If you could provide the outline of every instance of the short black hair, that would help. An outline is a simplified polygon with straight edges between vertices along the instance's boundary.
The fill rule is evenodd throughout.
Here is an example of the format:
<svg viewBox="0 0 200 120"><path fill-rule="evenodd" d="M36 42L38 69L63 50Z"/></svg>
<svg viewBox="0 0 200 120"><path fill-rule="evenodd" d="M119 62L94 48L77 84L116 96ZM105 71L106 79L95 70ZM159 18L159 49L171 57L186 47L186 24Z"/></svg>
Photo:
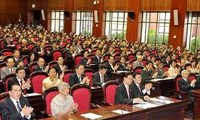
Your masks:
<svg viewBox="0 0 200 120"><path fill-rule="evenodd" d="M141 73L136 72L134 73L133 74L134 79L137 75L141 75Z"/></svg>
<svg viewBox="0 0 200 120"><path fill-rule="evenodd" d="M101 64L100 66L99 64L99 70L106 69L107 69L107 66L105 64Z"/></svg>
<svg viewBox="0 0 200 120"><path fill-rule="evenodd" d="M78 65L77 66L76 64L75 69L77 69L81 66L85 66L81 64Z"/></svg>
<svg viewBox="0 0 200 120"><path fill-rule="evenodd" d="M21 66L16 69L16 73L18 73L18 71L22 70L26 70Z"/></svg>
<svg viewBox="0 0 200 120"><path fill-rule="evenodd" d="M134 76L133 75L133 73L131 72L126 72L124 75L124 77L128 77L130 75Z"/></svg>
<svg viewBox="0 0 200 120"><path fill-rule="evenodd" d="M8 84L8 91L12 91L12 87L15 85L22 87L19 85L19 84L11 80L10 80Z"/></svg>

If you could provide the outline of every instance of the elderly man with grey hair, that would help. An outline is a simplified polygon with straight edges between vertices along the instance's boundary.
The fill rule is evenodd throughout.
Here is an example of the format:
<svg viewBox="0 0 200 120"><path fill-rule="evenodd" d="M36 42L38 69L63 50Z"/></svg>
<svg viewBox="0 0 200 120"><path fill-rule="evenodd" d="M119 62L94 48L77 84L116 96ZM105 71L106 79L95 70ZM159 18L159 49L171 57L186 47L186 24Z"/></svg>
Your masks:
<svg viewBox="0 0 200 120"><path fill-rule="evenodd" d="M69 95L70 87L68 83L62 82L58 84L58 86L59 94L53 98L52 102L51 103L51 111L53 116L57 118L59 118L67 114L69 114L77 110L78 106L78 104L76 103L74 103L74 101L71 95Z"/></svg>

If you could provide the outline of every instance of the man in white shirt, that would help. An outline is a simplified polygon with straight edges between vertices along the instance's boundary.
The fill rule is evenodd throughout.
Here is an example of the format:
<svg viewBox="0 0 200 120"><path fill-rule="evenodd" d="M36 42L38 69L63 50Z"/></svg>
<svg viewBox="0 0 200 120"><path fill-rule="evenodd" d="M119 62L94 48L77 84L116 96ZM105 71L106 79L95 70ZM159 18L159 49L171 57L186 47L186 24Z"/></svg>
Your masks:
<svg viewBox="0 0 200 120"><path fill-rule="evenodd" d="M35 116L34 112L33 114L33 109L30 105L27 99L22 97L21 95L22 93L21 86L20 86L17 84L13 84L8 88L10 97L4 99L0 104L0 112L2 116L2 120L33 120Z"/></svg>

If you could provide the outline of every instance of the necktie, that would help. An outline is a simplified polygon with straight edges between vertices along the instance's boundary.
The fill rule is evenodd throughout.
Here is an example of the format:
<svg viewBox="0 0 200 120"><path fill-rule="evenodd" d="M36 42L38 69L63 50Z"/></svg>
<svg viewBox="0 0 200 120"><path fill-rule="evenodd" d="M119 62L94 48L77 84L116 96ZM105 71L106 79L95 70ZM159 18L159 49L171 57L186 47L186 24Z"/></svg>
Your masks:
<svg viewBox="0 0 200 120"><path fill-rule="evenodd" d="M17 111L20 112L21 112L22 109L21 108L19 104L19 101L16 101L17 105Z"/></svg>
<svg viewBox="0 0 200 120"><path fill-rule="evenodd" d="M138 88L141 93L140 85L138 85Z"/></svg>
<svg viewBox="0 0 200 120"><path fill-rule="evenodd" d="M129 93L129 87L126 87L128 98L130 98Z"/></svg>
<svg viewBox="0 0 200 120"><path fill-rule="evenodd" d="M104 83L104 77L105 76L101 75L101 82Z"/></svg>
<svg viewBox="0 0 200 120"><path fill-rule="evenodd" d="M13 71L12 68L10 70L12 75Z"/></svg>
<svg viewBox="0 0 200 120"><path fill-rule="evenodd" d="M81 84L81 77L79 75L79 81Z"/></svg>

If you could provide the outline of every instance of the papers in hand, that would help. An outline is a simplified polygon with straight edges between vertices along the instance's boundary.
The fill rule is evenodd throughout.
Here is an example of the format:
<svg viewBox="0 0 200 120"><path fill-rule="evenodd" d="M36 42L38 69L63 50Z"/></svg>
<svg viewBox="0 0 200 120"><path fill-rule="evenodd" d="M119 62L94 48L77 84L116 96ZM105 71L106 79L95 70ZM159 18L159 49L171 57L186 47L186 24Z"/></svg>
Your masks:
<svg viewBox="0 0 200 120"><path fill-rule="evenodd" d="M98 119L102 117L103 117L103 116L92 113L84 113L86 114L81 114L81 116L89 119L94 119L92 120L97 119Z"/></svg>
<svg viewBox="0 0 200 120"><path fill-rule="evenodd" d="M130 112L120 109L118 109L116 110L111 111L118 114L125 114L130 113Z"/></svg>
<svg viewBox="0 0 200 120"><path fill-rule="evenodd" d="M133 106L144 109L155 107L159 106L158 105L146 102L144 102L137 104L133 105Z"/></svg>
<svg viewBox="0 0 200 120"><path fill-rule="evenodd" d="M33 96L38 96L42 94L36 93L29 93L25 95L22 96L26 97Z"/></svg>
<svg viewBox="0 0 200 120"><path fill-rule="evenodd" d="M117 73L126 73L130 71L128 71L117 71Z"/></svg>

